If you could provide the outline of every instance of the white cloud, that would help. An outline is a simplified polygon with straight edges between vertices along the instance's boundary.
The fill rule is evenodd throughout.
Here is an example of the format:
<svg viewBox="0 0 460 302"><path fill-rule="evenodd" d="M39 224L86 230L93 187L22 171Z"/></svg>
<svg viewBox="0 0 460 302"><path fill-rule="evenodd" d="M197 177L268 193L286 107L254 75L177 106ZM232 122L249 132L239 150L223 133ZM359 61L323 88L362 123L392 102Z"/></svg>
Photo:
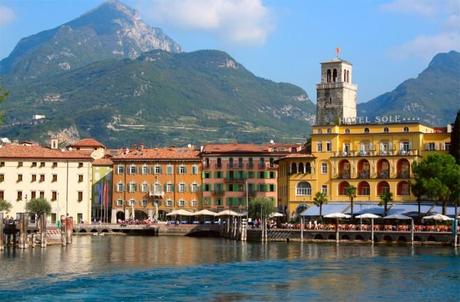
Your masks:
<svg viewBox="0 0 460 302"><path fill-rule="evenodd" d="M381 6L382 10L397 13L413 14L424 17L441 25L437 33L429 35L421 33L411 40L390 50L390 56L401 59L415 57L425 59L429 59L437 53L453 50L460 50L460 0L395 0Z"/></svg>
<svg viewBox="0 0 460 302"><path fill-rule="evenodd" d="M152 0L142 5L142 11L146 16L151 18L158 24L166 24L189 30L194 30L210 32L217 35L225 41L242 44L263 44L274 27L273 17L270 11L262 2L262 0Z"/></svg>
<svg viewBox="0 0 460 302"><path fill-rule="evenodd" d="M1 5L0 6L0 27L3 26L4 26L11 22L15 19L15 15L13 10L8 7Z"/></svg>

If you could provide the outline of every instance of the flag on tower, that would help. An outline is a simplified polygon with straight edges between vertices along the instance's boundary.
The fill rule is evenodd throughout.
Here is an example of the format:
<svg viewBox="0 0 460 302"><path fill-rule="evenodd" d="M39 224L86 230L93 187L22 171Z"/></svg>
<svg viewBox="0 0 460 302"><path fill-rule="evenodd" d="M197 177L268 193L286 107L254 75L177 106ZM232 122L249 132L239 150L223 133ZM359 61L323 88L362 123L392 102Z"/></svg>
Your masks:
<svg viewBox="0 0 460 302"><path fill-rule="evenodd" d="M336 50L336 57L339 58L340 50L341 49L337 47Z"/></svg>

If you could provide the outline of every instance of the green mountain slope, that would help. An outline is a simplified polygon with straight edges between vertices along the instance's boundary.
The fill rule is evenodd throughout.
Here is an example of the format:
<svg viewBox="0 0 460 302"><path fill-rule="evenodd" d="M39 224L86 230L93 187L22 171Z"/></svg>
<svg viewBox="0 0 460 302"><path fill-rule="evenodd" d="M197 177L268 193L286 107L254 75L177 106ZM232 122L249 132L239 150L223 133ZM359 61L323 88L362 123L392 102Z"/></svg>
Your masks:
<svg viewBox="0 0 460 302"><path fill-rule="evenodd" d="M120 146L133 143L166 144L204 143L210 141L237 140L243 142L266 142L271 139L278 141L299 141L309 133L308 125L314 118L314 106L301 88L290 84L278 83L256 77L224 52L210 50L187 53L174 53L157 50L145 53L135 59L105 60L59 74L29 81L7 81L11 96L2 106L5 113L5 124L0 130L0 135L15 138L46 140L49 135L59 134L64 137L92 136L111 146ZM45 115L46 119L32 120L32 115Z"/></svg>
<svg viewBox="0 0 460 302"><path fill-rule="evenodd" d="M379 96L372 100L366 103L359 104L358 109L359 115L373 117L377 115L394 114L398 114L408 118L418 118L422 121L432 125L441 126L454 121L456 112L460 109L460 53L455 51L437 54L432 60L427 68L415 79L410 79L402 83L394 90Z"/></svg>

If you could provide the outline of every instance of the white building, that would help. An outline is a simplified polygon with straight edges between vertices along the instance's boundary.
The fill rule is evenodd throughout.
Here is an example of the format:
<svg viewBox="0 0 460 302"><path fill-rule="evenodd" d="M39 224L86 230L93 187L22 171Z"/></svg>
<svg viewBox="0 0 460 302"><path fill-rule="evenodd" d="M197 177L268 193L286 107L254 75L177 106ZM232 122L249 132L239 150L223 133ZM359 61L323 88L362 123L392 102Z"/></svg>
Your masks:
<svg viewBox="0 0 460 302"><path fill-rule="evenodd" d="M91 215L92 182L91 163L93 159L90 153L78 150L60 150L56 141L53 141L51 149L34 144L27 143L19 144L8 144L0 146L0 198L10 202L13 206L8 215L15 217L17 213L25 212L26 202L34 198L46 198L52 204L52 210L49 219L49 223L55 223L60 216L67 214L73 217L75 222L90 221Z"/></svg>

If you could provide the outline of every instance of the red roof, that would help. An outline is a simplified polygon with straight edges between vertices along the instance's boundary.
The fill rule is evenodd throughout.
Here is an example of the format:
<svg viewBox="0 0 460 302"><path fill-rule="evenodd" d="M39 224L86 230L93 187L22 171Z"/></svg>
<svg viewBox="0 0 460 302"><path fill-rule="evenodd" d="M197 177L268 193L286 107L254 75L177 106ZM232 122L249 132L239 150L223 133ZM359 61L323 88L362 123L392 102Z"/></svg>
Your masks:
<svg viewBox="0 0 460 302"><path fill-rule="evenodd" d="M72 151L46 148L35 144L31 145L12 144L8 144L0 146L0 159L19 159L23 158L26 159L48 159L46 160L73 159L90 160L92 159L90 155L84 152L78 151Z"/></svg>
<svg viewBox="0 0 460 302"><path fill-rule="evenodd" d="M94 166L109 166L113 165L113 161L109 158L101 158L93 161L92 164Z"/></svg>
<svg viewBox="0 0 460 302"><path fill-rule="evenodd" d="M196 160L200 160L198 151L188 148L174 148L147 148L131 150L127 149L121 151L117 154L113 156L112 161L126 160Z"/></svg>
<svg viewBox="0 0 460 302"><path fill-rule="evenodd" d="M233 143L231 144L209 144L204 146L202 152L203 154L222 153L232 153L236 154L247 153L280 153L284 154L292 152L292 149L297 150L298 145L290 144L245 144Z"/></svg>
<svg viewBox="0 0 460 302"><path fill-rule="evenodd" d="M92 138L84 138L70 145L70 147L77 148L105 148L107 147L98 141Z"/></svg>

